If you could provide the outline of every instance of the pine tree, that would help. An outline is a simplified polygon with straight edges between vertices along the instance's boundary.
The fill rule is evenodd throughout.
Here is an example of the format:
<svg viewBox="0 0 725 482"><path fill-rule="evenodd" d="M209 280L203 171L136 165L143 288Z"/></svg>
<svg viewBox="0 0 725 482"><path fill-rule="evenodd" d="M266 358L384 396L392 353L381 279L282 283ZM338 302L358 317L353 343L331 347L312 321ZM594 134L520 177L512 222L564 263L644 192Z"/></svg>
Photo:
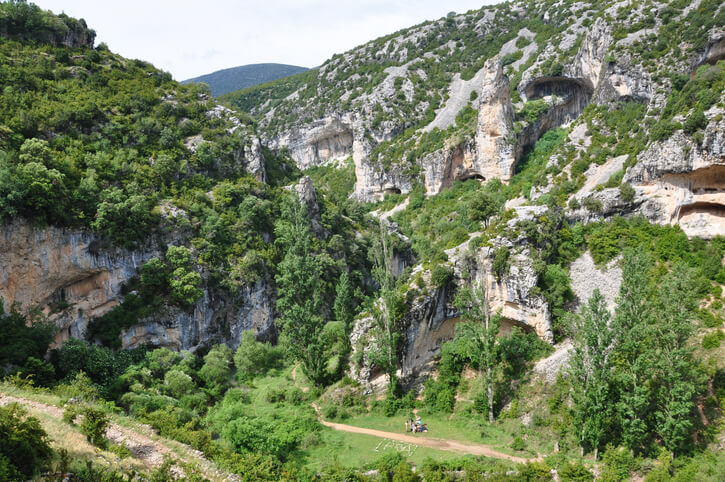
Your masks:
<svg viewBox="0 0 725 482"><path fill-rule="evenodd" d="M614 345L614 334L610 323L611 315L607 309L605 301L599 290L596 289L581 313L573 317L575 331L574 348L570 363L570 373L574 406L573 423L577 431L582 451L592 448L596 460L600 448L611 425L612 408L611 391L613 368L612 354Z"/></svg>
<svg viewBox="0 0 725 482"><path fill-rule="evenodd" d="M501 319L500 311L491 317L489 309L488 295L486 289L481 283L474 287L468 287L461 290L456 299L456 305L461 312L465 321L456 326L456 338L462 342L468 357L478 368L487 391L488 405L488 416L490 424L494 422L494 370L498 361L498 335Z"/></svg>

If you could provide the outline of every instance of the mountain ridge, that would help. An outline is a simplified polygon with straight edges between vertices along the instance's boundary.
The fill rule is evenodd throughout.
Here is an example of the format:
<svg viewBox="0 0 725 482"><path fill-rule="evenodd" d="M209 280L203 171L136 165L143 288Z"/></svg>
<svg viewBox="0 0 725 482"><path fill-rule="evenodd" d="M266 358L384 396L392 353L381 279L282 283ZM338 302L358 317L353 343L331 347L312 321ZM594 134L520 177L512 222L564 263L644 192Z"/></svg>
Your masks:
<svg viewBox="0 0 725 482"><path fill-rule="evenodd" d="M217 97L228 93L262 84L309 70L309 68L287 64L271 63L258 63L256 64L250 64L218 70L211 73L180 81L182 84L198 82L206 83L210 87L212 96Z"/></svg>

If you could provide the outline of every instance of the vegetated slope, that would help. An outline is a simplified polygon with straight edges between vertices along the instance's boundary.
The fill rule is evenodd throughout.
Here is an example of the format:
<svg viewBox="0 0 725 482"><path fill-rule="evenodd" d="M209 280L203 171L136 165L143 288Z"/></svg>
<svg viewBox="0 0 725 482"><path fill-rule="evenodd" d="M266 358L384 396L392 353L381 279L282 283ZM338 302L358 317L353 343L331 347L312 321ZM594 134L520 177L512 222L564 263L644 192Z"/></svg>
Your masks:
<svg viewBox="0 0 725 482"><path fill-rule="evenodd" d="M274 337L274 275L282 254L274 247L275 227L290 193L278 187L296 181L302 174L283 156L263 152L252 120L214 103L205 85L176 83L169 75L140 60L126 59L109 51L104 44L92 48L92 42L64 44L46 36L47 25L80 25L23 2L2 3L0 19L7 27L0 40L0 81L4 87L0 101L0 220L23 231L27 228L42 235L30 234L30 239L62 242L62 233L42 226L73 228L65 234L84 238L85 248L72 241L78 256L58 258L62 275L58 279L40 275L39 279L54 279L29 304L62 306L50 309L50 317L67 336L86 336L120 347L122 332L146 318L145 330L172 333L178 348L203 343L212 337L239 339L242 330L255 326L258 332ZM328 211L323 204L316 209L325 237L315 241L315 252L325 251L329 239L352 238L353 224L364 225L363 212ZM333 280L348 263L368 265L363 240L335 246L328 266ZM56 305L53 300L100 273L115 273L104 279L100 300L84 294ZM23 295L34 293L32 276L25 276L17 290L4 283L2 288L8 310ZM187 328L172 330L168 327L193 318L202 312L202 336ZM48 259L42 253L46 248L20 241L21 249L29 248L46 270ZM148 261L152 276L140 277L139 264ZM135 346L146 338L132 335L124 346ZM14 269L12 262L5 257L3 269ZM333 281L321 288L334 294ZM211 321L231 318L233 325Z"/></svg>
<svg viewBox="0 0 725 482"><path fill-rule="evenodd" d="M429 195L437 192L453 179L476 175L486 178L511 175L485 171L485 143L474 139L476 131L499 132L502 138L495 142L508 146L515 161L547 129L575 119L588 103L611 106L620 101L649 105L649 117L663 122L656 132L667 125L672 113L663 110L669 94L682 87L677 79L688 75L709 51L713 54L706 63L715 64L725 15L720 2L663 1L650 4L638 3L630 10L621 2L517 2L487 7L405 29L329 59L316 71L229 95L224 100L258 117L260 133L272 148L287 148L302 168L354 154L358 179L355 196L363 200L379 199L387 192L408 192L416 185L425 184ZM478 106L504 101L503 95L511 97L513 118L496 127L486 128L478 122ZM494 57L502 65L502 75L494 88L496 73ZM648 139L643 139L619 150L646 147ZM482 67L490 60L488 74ZM470 96L462 103L462 92Z"/></svg>
<svg viewBox="0 0 725 482"><path fill-rule="evenodd" d="M292 65L272 63L263 63L259 64L251 64L224 69L207 74L181 81L182 84L199 82L208 84L213 97L218 97L233 91L244 89L293 75L308 70L307 68Z"/></svg>

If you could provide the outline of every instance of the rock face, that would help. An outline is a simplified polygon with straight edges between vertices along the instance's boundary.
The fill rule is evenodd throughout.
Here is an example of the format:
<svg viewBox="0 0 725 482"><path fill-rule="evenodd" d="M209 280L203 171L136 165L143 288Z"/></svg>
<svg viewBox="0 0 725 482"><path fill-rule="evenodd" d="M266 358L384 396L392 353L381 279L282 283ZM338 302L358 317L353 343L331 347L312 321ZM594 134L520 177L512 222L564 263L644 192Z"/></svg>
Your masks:
<svg viewBox="0 0 725 482"><path fill-rule="evenodd" d="M638 211L654 222L662 224L679 224L688 235L708 238L725 234L725 122L722 109L715 107L704 113L709 121L701 144L694 142L692 138L678 131L668 139L656 142L638 156L638 163L627 170L624 181L636 186L644 201Z"/></svg>
<svg viewBox="0 0 725 482"><path fill-rule="evenodd" d="M455 324L460 320L460 314L453 304L455 296L455 286L463 284L465 279L484 284L489 293L490 311L494 313L501 309L502 319L501 333L508 333L514 325L534 332L548 342L553 342L553 335L548 307L542 296L533 296L531 291L538 281L526 249L513 255L509 272L498 279L491 269L494 252L492 248L483 248L470 252L466 244L447 252L453 264L455 279L450 283L441 287L431 286L430 274L419 265L413 271L413 276L420 272L427 284L411 301L409 310L400 322L403 335L400 345L400 368L397 374L404 385L418 389L432 368L434 358L440 352L441 344L455 337ZM364 350L360 356L362 362L352 368L351 375L374 391L382 389L385 385L385 378L375 371L370 361L370 349L375 346L372 317L357 319L351 335L352 351Z"/></svg>
<svg viewBox="0 0 725 482"><path fill-rule="evenodd" d="M571 285L575 298L575 305L580 306L586 303L592 295L595 289L599 289L605 299L608 309L613 312L616 305L615 300L619 293L619 289L622 281L622 271L619 266L619 258L613 260L605 266L601 267L596 266L590 253L587 251L571 264L570 269Z"/></svg>
<svg viewBox="0 0 725 482"><path fill-rule="evenodd" d="M258 137L253 137L244 145L243 152L243 169L252 174L259 182L266 182L267 178L265 160L262 152L261 143Z"/></svg>
<svg viewBox="0 0 725 482"><path fill-rule="evenodd" d="M485 179L497 177L507 181L513 173L513 168L516 161L513 141L515 137L513 129L514 114L510 96L509 81L503 74L502 65L499 58L496 57L486 62L484 67L485 71L475 139L477 152L477 164L474 171Z"/></svg>
<svg viewBox="0 0 725 482"><path fill-rule="evenodd" d="M356 120L354 116L350 115L339 116L333 115L318 120L308 125L298 127L269 142L270 147L276 149L286 147L297 164L303 170L331 160L342 159L352 154L355 145L354 126Z"/></svg>
<svg viewBox="0 0 725 482"><path fill-rule="evenodd" d="M50 227L40 228L21 220L2 226L0 237L0 295L7 310L14 305L23 313L38 307L57 327L56 343L61 343L71 337L82 338L90 320L103 315L123 301L122 285L138 274L137 269L148 259L160 253L150 247L136 251L104 247L102 242L91 232ZM186 350L202 343L225 342L233 346L239 343L242 331L252 329L262 337L271 338L275 337L274 318L274 293L268 282L260 281L255 285L244 288L233 296L205 288L203 297L189 313L172 306L143 321L122 334L123 348L131 348L146 343L157 344Z"/></svg>

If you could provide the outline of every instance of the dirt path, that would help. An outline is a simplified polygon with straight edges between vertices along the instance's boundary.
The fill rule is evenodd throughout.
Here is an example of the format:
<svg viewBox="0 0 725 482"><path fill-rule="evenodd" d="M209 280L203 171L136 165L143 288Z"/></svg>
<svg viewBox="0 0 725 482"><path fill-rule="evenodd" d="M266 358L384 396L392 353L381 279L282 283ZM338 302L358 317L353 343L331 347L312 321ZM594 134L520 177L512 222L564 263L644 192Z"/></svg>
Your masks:
<svg viewBox="0 0 725 482"><path fill-rule="evenodd" d="M166 455L176 460L181 457L164 444L151 438L151 433L147 436L133 429L127 428L115 423L110 423L106 433L107 438L113 443L119 445L125 444L135 458L139 460L150 469L156 468L162 464ZM0 393L0 406L5 406L15 402L19 404L58 419L62 419L64 410L56 406ZM179 443L183 448L183 462L193 462L199 465L207 476L214 475L224 477L216 480L229 480L228 476L234 478L228 474L222 474L198 451ZM153 430L149 427L149 432Z"/></svg>
<svg viewBox="0 0 725 482"><path fill-rule="evenodd" d="M531 459L509 455L498 451L486 445L467 443L459 441L446 439L426 438L423 436L419 436L390 432L325 421L322 416L318 406L314 403L311 404L317 413L320 423L335 430L366 435L409 443L430 448L441 450L474 455L479 455L494 458L509 460L516 463L524 463L543 460L541 456L535 459Z"/></svg>
<svg viewBox="0 0 725 482"><path fill-rule="evenodd" d="M325 421L317 404L312 402L312 406L316 412L319 420L321 424L335 430L366 435L394 440L418 445L440 450L457 452L466 454L477 455L507 460L517 463L525 463L544 460L540 454L538 458L527 458L514 456L500 452L486 445L467 443L455 440L445 439L427 438L423 436L418 436L384 431ZM297 387L296 365L292 371L292 379ZM413 411L417 414L417 409Z"/></svg>

